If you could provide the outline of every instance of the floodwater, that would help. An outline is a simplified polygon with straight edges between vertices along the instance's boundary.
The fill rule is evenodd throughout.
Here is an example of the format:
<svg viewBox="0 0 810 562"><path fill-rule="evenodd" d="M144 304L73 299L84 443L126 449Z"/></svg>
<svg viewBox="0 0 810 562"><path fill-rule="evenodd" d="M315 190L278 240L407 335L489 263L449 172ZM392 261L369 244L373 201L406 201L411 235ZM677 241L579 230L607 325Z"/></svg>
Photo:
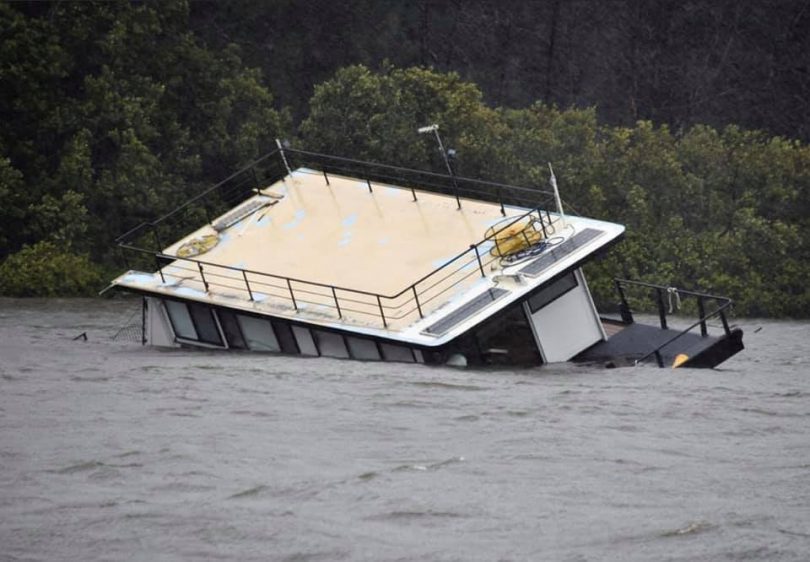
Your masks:
<svg viewBox="0 0 810 562"><path fill-rule="evenodd" d="M139 310L137 301L0 300L0 560L462 560L808 560L810 553L810 324L793 322L737 321L746 331L747 350L715 371L677 371L647 367L608 370L562 365L529 371L478 371L259 355L157 350L109 338ZM71 340L86 331L88 341Z"/></svg>

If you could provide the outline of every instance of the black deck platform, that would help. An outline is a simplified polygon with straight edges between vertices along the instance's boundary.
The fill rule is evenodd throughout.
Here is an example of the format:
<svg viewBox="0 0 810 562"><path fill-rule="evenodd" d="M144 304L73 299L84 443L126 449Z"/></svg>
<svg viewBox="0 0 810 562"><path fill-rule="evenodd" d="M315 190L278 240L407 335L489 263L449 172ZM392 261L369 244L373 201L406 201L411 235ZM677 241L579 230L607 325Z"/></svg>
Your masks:
<svg viewBox="0 0 810 562"><path fill-rule="evenodd" d="M606 331L612 334L607 341L599 342L576 357L575 361L594 362L613 362L614 364L633 363L680 333L679 330L665 329L655 326L637 323L621 324L605 320ZM742 349L742 330L734 329L729 336L702 336L697 333L686 333L660 350L664 366L671 366L678 354L686 354L690 359L681 366L711 368ZM649 359L652 365L656 363L655 356Z"/></svg>

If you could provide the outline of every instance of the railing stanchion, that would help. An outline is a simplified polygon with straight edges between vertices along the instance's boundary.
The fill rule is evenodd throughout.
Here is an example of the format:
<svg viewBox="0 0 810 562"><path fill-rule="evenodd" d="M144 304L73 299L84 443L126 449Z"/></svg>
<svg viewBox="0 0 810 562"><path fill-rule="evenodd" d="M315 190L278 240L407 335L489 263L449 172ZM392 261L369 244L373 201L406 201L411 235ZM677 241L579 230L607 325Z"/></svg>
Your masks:
<svg viewBox="0 0 810 562"><path fill-rule="evenodd" d="M327 185L330 185L329 179L327 173L325 166L322 171L324 177Z"/></svg>
<svg viewBox="0 0 810 562"><path fill-rule="evenodd" d="M475 243L470 246L475 252L475 253L479 267L480 271L481 271L482 277L486 277L486 275L481 259L478 247Z"/></svg>
<svg viewBox="0 0 810 562"><path fill-rule="evenodd" d="M549 235L549 234L546 227L545 221L543 219L542 212L543 211L538 208L537 210L540 224L541 224L541 228L543 233L544 239L548 239ZM549 225L550 227L550 222Z"/></svg>
<svg viewBox="0 0 810 562"><path fill-rule="evenodd" d="M705 312L704 301L702 297L697 297L697 302L698 312L700 320L700 328L702 337L706 337L708 334L707 326L705 318Z"/></svg>
<svg viewBox="0 0 810 562"><path fill-rule="evenodd" d="M242 270L243 279L244 279L247 290L249 295L249 298L252 302L254 299L253 294L251 290L245 270Z"/></svg>
<svg viewBox="0 0 810 562"><path fill-rule="evenodd" d="M730 328L725 314L725 310L721 309L719 314L721 321L722 322L725 334L728 336L731 334Z"/></svg>
<svg viewBox="0 0 810 562"><path fill-rule="evenodd" d="M209 292L209 285L204 276L203 269L203 267L201 263L197 262L198 267L205 290L205 292Z"/></svg>
<svg viewBox="0 0 810 562"><path fill-rule="evenodd" d="M297 312L298 310L296 299L295 299L292 287L291 288L291 283L289 278L287 278L286 281L290 295L295 311Z"/></svg>
<svg viewBox="0 0 810 562"><path fill-rule="evenodd" d="M260 184L257 176L255 170L255 166L251 168L251 172L255 187L254 189L257 196L261 193L260 188Z"/></svg>
<svg viewBox="0 0 810 562"><path fill-rule="evenodd" d="M369 193L373 193L372 185L369 179L366 179L367 184L369 192Z"/></svg>
<svg viewBox="0 0 810 562"><path fill-rule="evenodd" d="M415 202L417 201L417 198L414 187L411 187L411 190L414 203Z"/></svg>
<svg viewBox="0 0 810 562"><path fill-rule="evenodd" d="M342 315L338 299L336 294L336 290L334 286L332 286L331 289L333 297L336 307L339 318L342 319Z"/></svg>
<svg viewBox="0 0 810 562"><path fill-rule="evenodd" d="M158 255L159 254L155 254L155 258L157 269L161 279L162 283L165 284L166 282L162 269Z"/></svg>
<svg viewBox="0 0 810 562"><path fill-rule="evenodd" d="M383 322L383 326L387 329L387 324L386 319L384 313L383 307L381 303L381 299L380 295L376 295L378 305L380 312L381 318Z"/></svg>
<svg viewBox="0 0 810 562"><path fill-rule="evenodd" d="M502 216L506 216L502 195L502 187L498 186L497 192L497 196L499 201L500 207L500 211L502 215Z"/></svg>
<svg viewBox="0 0 810 562"><path fill-rule="evenodd" d="M621 300L620 305L620 314L623 322L629 324L634 323L632 312L628 303L624 289L619 279L614 279L615 285L618 292Z"/></svg>
<svg viewBox="0 0 810 562"><path fill-rule="evenodd" d="M656 297L659 316L660 320L661 328L665 330L667 329L666 312L663 296L662 289L660 288L656 288Z"/></svg>
<svg viewBox="0 0 810 562"><path fill-rule="evenodd" d="M662 356L659 350L655 350L655 355L659 368L663 368L664 364Z"/></svg>
<svg viewBox="0 0 810 562"><path fill-rule="evenodd" d="M163 248L161 242L155 223L151 223L153 233L157 247L158 252L162 252Z"/></svg>
<svg viewBox="0 0 810 562"><path fill-rule="evenodd" d="M424 317L418 297L418 294L416 289L416 285L415 284L411 286L414 296L414 297L420 317L420 318L424 318Z"/></svg>

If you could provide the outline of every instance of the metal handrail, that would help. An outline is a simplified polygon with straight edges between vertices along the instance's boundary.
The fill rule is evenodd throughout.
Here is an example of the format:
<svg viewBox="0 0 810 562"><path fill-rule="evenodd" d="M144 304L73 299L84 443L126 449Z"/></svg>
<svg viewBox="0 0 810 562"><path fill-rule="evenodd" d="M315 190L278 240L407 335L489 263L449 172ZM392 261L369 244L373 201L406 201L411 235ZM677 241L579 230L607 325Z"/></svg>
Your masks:
<svg viewBox="0 0 810 562"><path fill-rule="evenodd" d="M666 311L663 300L663 292L674 290L681 296L694 297L697 301L699 319L640 358L635 361L636 365L643 363L652 356L655 356L659 367L664 367L661 350L690 332L700 325L702 338L708 336L707 321L717 316L721 319L726 336L731 335L731 330L724 312L733 305L733 301L726 297L699 292L673 288L645 282L622 279L615 279L614 282L621 299L622 315L623 320L633 322L632 315L624 290L625 286L637 286L655 290L657 306L662 329L667 329L666 316ZM705 311L705 300L714 300L717 304L717 308L708 314Z"/></svg>
<svg viewBox="0 0 810 562"><path fill-rule="evenodd" d="M497 190L497 200L501 206L501 213L506 214L502 197L504 188L521 195L552 195L545 191L467 178L458 178L436 173L350 159L300 150L279 148L268 153L211 187L198 194L171 211L150 222L141 223L115 239L120 248L152 255L157 263L158 272L165 283L161 260L184 261L194 265L207 292L210 283L206 278L205 267L237 272L241 276L250 299L255 300L248 275L280 280L285 284L294 307L298 311L298 302L307 302L296 298L293 284L327 289L331 294L338 316L342 317L341 307L345 311L351 310L341 306L338 291L372 298L375 302L368 303L344 297L342 301L371 306L376 306L385 327L388 320L401 319L415 311L423 318L423 306L468 278L470 273L431 296L420 301L420 297L459 273L477 260L482 276L486 276L479 249L483 245L514 224L535 213L545 231L546 227L540 206L533 208L509 221L494 232L395 294L388 295L289 277L282 275L239 268L186 257L176 256L164 253L158 227L166 225L177 226L183 218L175 219L181 211L191 209L194 204L205 200L211 193L220 190L235 178L247 172L251 173L257 190L259 186L255 171L257 165L275 155L280 154L284 158L285 153L349 165L358 165L366 168L366 176L372 177L377 184L381 178L416 183L422 191L428 191L450 187L441 185L439 180L457 179L475 186ZM469 254L472 259L462 267L451 272L425 289L420 289L419 285L444 271ZM134 245L133 241L151 231L157 250L151 250ZM411 179L384 175L381 171L417 176ZM413 294L403 303L389 304L407 293ZM227 196L232 195L241 188L241 184L224 192L220 195ZM322 173L328 184L329 179L326 165L321 162ZM402 309L412 303L416 305L403 314ZM210 221L208 205L203 202L206 215ZM549 226L554 222L546 210ZM299 295L308 293L305 289L298 288ZM333 175L338 166L330 165ZM263 285L262 281L254 280L254 284ZM284 160L284 170L290 170ZM366 180L372 190L371 181L367 177ZM358 171L351 171L355 178ZM481 192L475 192L480 198Z"/></svg>

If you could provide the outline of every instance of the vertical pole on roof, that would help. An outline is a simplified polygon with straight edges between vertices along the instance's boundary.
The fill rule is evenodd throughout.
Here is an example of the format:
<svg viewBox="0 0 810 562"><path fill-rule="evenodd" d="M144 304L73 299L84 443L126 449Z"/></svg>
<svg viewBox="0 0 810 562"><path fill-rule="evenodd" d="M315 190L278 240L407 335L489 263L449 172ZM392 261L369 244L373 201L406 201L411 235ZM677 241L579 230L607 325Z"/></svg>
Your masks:
<svg viewBox="0 0 810 562"><path fill-rule="evenodd" d="M325 166L322 171L327 185L330 185L329 179L327 173Z"/></svg>
<svg viewBox="0 0 810 562"><path fill-rule="evenodd" d="M438 131L440 125L436 124L433 124L428 126L419 128L417 132L421 134L433 132L437 141L439 148L453 184L454 193L457 203L457 209L461 210L461 204L458 192L458 186L456 178L449 159Z"/></svg>
<svg viewBox="0 0 810 562"><path fill-rule="evenodd" d="M292 171L287 160L282 143L281 143L280 139L276 138L276 143L284 165L287 171L287 174L291 176L292 175Z"/></svg>
<svg viewBox="0 0 810 562"><path fill-rule="evenodd" d="M565 216L561 199L556 179L550 161L548 165L550 172L550 182L553 189L558 212L563 226L565 226Z"/></svg>
<svg viewBox="0 0 810 562"><path fill-rule="evenodd" d="M502 216L506 216L502 195L502 187L498 185L498 189L497 194L500 205L500 211L502 215Z"/></svg>
<svg viewBox="0 0 810 562"><path fill-rule="evenodd" d="M373 191L371 183L369 179L366 179L366 180L368 187L369 193L373 193Z"/></svg>

